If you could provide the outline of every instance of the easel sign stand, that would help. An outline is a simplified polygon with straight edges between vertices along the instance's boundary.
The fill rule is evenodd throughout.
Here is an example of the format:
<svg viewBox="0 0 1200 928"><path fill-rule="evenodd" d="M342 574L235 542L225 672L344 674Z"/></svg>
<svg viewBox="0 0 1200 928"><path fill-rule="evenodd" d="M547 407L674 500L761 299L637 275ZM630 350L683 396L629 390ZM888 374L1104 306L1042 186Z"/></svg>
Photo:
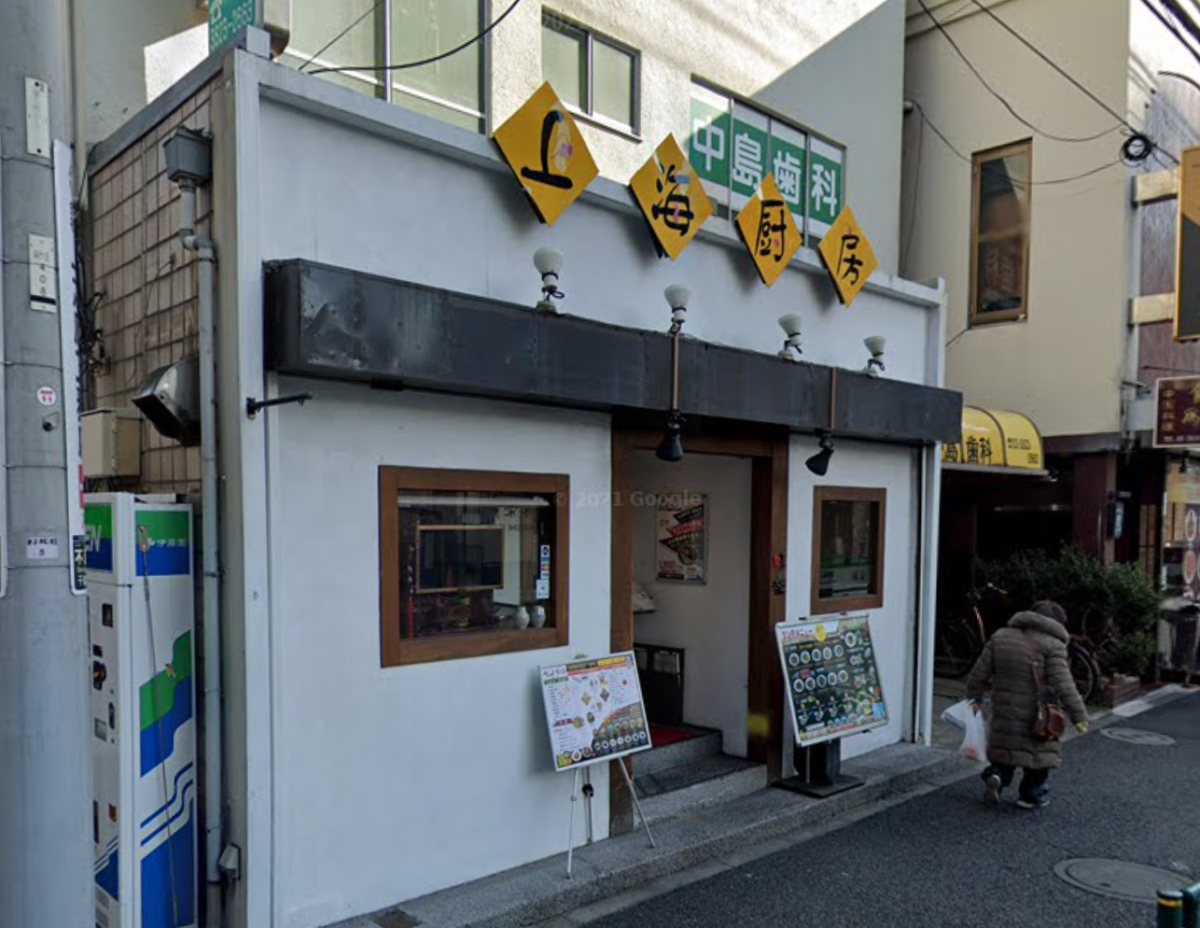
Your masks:
<svg viewBox="0 0 1200 928"><path fill-rule="evenodd" d="M592 804L595 792L590 773L592 766L599 763L617 762L633 800L638 817L653 849L656 844L637 795L624 756L651 749L649 726L645 716L635 658L631 651L594 659L586 659L567 664L542 667L540 676L547 723L556 772L572 771L573 776L567 854L567 877L572 878L574 852L575 810L581 796L584 804L585 842L590 845L594 839Z"/></svg>
<svg viewBox="0 0 1200 928"><path fill-rule="evenodd" d="M774 782L775 787L821 799L862 786L864 781L841 773L841 736L868 731L887 724L887 713L879 680L867 617L842 617L819 622L804 621L776 626L776 637L787 690L789 713L793 722L795 775Z"/></svg>
<svg viewBox="0 0 1200 928"><path fill-rule="evenodd" d="M797 773L793 776L776 781L776 787L816 798L823 799L863 785L864 780L841 774L840 769L841 761L840 738L805 747L796 746L793 753L794 765Z"/></svg>

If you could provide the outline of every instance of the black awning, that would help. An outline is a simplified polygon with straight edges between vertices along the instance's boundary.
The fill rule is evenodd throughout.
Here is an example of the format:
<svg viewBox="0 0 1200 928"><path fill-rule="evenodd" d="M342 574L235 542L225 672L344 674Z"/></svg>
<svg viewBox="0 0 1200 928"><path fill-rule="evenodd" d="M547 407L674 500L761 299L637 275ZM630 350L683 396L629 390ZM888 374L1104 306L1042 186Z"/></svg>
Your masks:
<svg viewBox="0 0 1200 928"><path fill-rule="evenodd" d="M265 268L266 365L277 373L602 411L639 413L667 411L671 397L671 339L666 333L621 327L579 317L541 313L525 307L299 260L268 263ZM807 432L829 428L831 368L684 338L680 353L680 406L685 415L738 421ZM907 443L959 440L961 429L961 395L957 392L837 370L834 432L838 436Z"/></svg>

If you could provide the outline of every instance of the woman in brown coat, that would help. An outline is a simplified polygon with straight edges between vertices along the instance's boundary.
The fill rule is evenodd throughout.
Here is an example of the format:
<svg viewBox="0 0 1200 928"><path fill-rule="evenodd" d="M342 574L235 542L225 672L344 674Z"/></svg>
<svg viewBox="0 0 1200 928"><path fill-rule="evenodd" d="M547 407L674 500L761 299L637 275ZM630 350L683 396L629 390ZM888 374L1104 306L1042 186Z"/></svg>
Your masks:
<svg viewBox="0 0 1200 928"><path fill-rule="evenodd" d="M1087 714L1068 667L1066 614L1057 603L1046 601L1035 604L1029 612L1019 612L988 641L967 682L968 697L973 700L977 711L989 684L993 703L988 755L990 764L982 774L985 786L984 800L998 805L1002 790L1012 783L1016 767L1023 768L1016 805L1027 810L1048 805L1047 779L1051 770L1061 764L1061 742L1038 740L1032 735L1036 726L1039 695L1033 660L1045 690L1062 705L1081 733L1087 730Z"/></svg>

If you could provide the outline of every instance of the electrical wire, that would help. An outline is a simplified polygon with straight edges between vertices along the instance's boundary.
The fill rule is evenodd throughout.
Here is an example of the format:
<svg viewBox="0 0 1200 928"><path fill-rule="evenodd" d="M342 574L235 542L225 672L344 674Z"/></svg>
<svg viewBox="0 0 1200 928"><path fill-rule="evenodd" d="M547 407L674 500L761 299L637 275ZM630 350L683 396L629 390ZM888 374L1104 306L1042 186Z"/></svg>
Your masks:
<svg viewBox="0 0 1200 928"><path fill-rule="evenodd" d="M990 168L986 165L980 166L984 172L1002 176L1015 187L1023 188L1061 185L1085 179L1125 163L1123 159L1119 158L1078 174L1045 180L1036 180L1023 181L1013 178L1004 171ZM974 159L964 153L948 139L946 135L930 120L919 102L913 101L915 107L921 117L923 125L928 127L954 155L968 165L974 166Z"/></svg>
<svg viewBox="0 0 1200 928"><path fill-rule="evenodd" d="M1128 124L1118 115L1118 124L1093 135L1081 137L1063 136L1045 131L1020 114L1012 104L998 91L994 88L971 61L946 28L933 14L924 0L916 0L931 22L946 40L965 65L992 96L1019 122L1039 135L1054 141L1065 143L1084 143L1096 141Z"/></svg>
<svg viewBox="0 0 1200 928"><path fill-rule="evenodd" d="M513 0L509 7L478 34L452 49L429 58L397 64L319 68L307 73L315 75L326 73L337 73L357 71L362 72L388 72L418 68L439 62L454 55L479 42L504 21L523 0Z"/></svg>
<svg viewBox="0 0 1200 928"><path fill-rule="evenodd" d="M917 149L915 157L915 176L911 201L909 222L901 252L900 263L900 271L902 275L906 273L909 250L915 227L915 222L918 209L923 149L924 127L924 116L922 112L921 117L922 121L917 138Z"/></svg>
<svg viewBox="0 0 1200 928"><path fill-rule="evenodd" d="M304 72L309 65L326 51L338 42L368 17L375 13L383 4L385 0L378 0L373 6L352 22L332 39L319 49L306 61L299 67L299 71Z"/></svg>

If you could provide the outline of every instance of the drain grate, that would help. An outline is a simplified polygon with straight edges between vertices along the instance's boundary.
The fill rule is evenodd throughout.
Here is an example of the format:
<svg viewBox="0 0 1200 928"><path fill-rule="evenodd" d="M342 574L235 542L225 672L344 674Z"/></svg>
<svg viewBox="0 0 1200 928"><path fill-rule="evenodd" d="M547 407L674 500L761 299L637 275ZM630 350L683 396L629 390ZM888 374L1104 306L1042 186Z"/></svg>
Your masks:
<svg viewBox="0 0 1200 928"><path fill-rule="evenodd" d="M1057 864L1054 869L1057 876L1069 884L1088 892L1122 900L1154 904L1160 889L1183 889L1190 885L1190 879L1180 873L1140 864L1108 859L1068 859Z"/></svg>
<svg viewBox="0 0 1200 928"><path fill-rule="evenodd" d="M1113 740L1140 746L1170 746L1176 743L1175 739L1160 733L1137 729L1118 727L1111 727L1100 730L1102 735Z"/></svg>

